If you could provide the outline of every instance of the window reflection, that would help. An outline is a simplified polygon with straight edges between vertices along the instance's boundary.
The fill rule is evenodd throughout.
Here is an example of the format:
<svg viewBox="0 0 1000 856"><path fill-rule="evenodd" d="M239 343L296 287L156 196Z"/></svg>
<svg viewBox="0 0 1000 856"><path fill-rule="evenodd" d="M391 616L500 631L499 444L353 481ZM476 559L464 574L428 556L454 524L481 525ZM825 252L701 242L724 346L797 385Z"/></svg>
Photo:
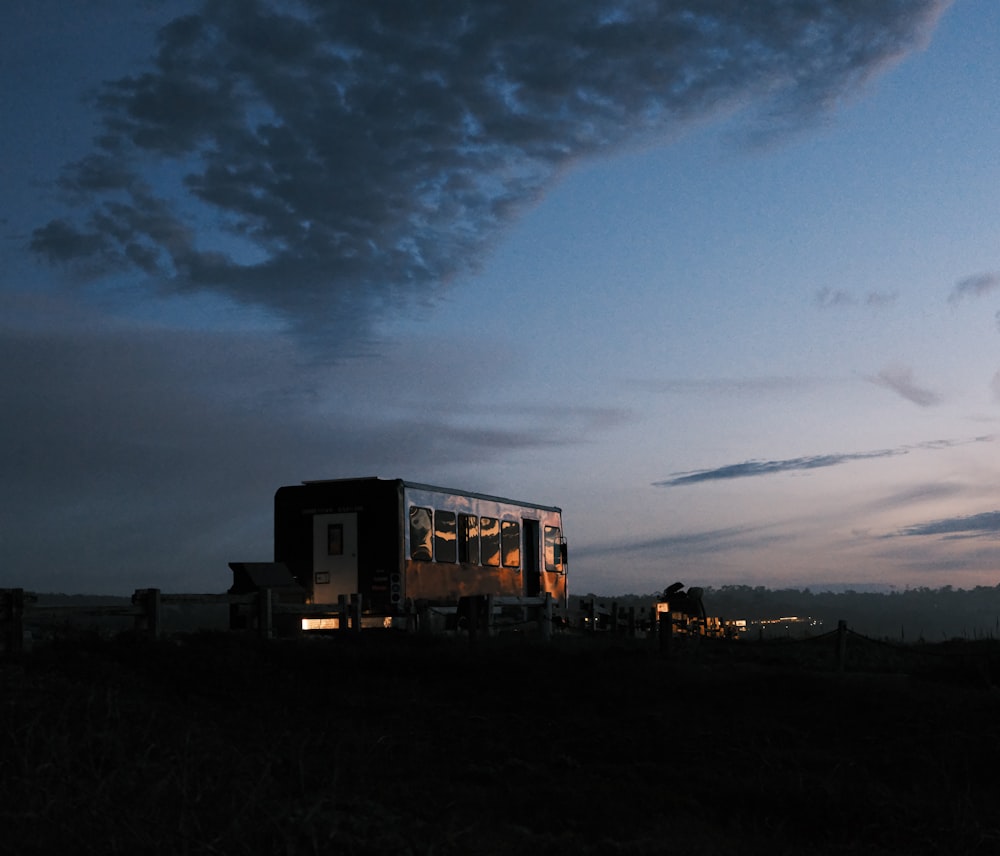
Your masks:
<svg viewBox="0 0 1000 856"><path fill-rule="evenodd" d="M548 571L562 571L562 566L561 534L559 527L548 526L544 526L544 553L545 569Z"/></svg>
<svg viewBox="0 0 1000 856"><path fill-rule="evenodd" d="M411 506L409 510L411 558L420 561L432 561L432 513L430 509L416 506Z"/></svg>
<svg viewBox="0 0 1000 856"><path fill-rule="evenodd" d="M480 558L479 518L474 515L460 514L458 518L459 522L458 531L458 557L460 562L464 563L479 564Z"/></svg>
<svg viewBox="0 0 1000 856"><path fill-rule="evenodd" d="M480 532L482 565L500 566L500 531L499 522L496 518L482 517Z"/></svg>
<svg viewBox="0 0 1000 856"><path fill-rule="evenodd" d="M507 567L520 567L520 524L515 521L508 521L504 520L502 524L501 536L503 560L503 565Z"/></svg>
<svg viewBox="0 0 1000 856"><path fill-rule="evenodd" d="M456 559L456 516L454 512L446 511L437 511L434 516L435 522L435 536L434 541L435 557L437 561L454 563Z"/></svg>

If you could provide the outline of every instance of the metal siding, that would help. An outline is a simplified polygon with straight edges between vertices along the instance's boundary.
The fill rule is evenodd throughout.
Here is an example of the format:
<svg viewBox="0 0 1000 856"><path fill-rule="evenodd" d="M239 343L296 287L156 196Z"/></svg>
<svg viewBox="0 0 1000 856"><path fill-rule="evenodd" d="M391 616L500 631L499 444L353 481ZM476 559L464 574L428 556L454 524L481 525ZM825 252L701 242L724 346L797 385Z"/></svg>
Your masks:
<svg viewBox="0 0 1000 856"><path fill-rule="evenodd" d="M312 592L312 517L318 513L358 512L358 577L365 608L381 614L398 611L408 598L455 602L465 594L522 595L524 574L518 569L457 563L419 562L410 561L408 510L411 505L518 521L526 518L538 521L540 535L546 526L558 526L564 537L560 507L529 503L486 494L465 492L399 479L364 478L310 482L279 488L275 495L275 561L283 561L307 591ZM561 606L566 607L566 574L544 571L543 538L539 537L538 560L542 591L551 592ZM391 602L393 574L399 574L399 598L397 606ZM385 578L381 571L389 574L389 592L384 591ZM522 523L522 551L524 546L524 528Z"/></svg>

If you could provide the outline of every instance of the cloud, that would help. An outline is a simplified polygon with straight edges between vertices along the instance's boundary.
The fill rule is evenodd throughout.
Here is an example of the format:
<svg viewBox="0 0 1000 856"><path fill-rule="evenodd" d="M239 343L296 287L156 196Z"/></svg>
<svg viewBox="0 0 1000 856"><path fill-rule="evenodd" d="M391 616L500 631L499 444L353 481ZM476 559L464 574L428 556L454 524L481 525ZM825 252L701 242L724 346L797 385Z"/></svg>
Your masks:
<svg viewBox="0 0 1000 856"><path fill-rule="evenodd" d="M824 308L855 305L857 301L853 295L844 290L825 287L821 289L816 296L816 301L818 305Z"/></svg>
<svg viewBox="0 0 1000 856"><path fill-rule="evenodd" d="M835 466L857 460L887 457L904 454L906 450L882 450L864 453L819 455L782 460L762 461L748 461L716 468L676 474L666 480L654 482L652 486L663 487L674 487L708 481L723 480L768 475L784 472L807 470Z"/></svg>
<svg viewBox="0 0 1000 856"><path fill-rule="evenodd" d="M876 459L903 455L915 450L928 451L946 449L968 444L993 442L997 435L983 435L977 437L958 440L933 440L895 448L863 452L827 454L769 461L749 461L708 469L673 474L671 478L653 483L655 487L671 487L688 485L702 482L771 475L778 473L817 469L840 465L860 460Z"/></svg>
<svg viewBox="0 0 1000 856"><path fill-rule="evenodd" d="M624 542L594 543L574 548L573 553L577 559L593 559L607 556L648 555L662 559L666 555L677 557L702 555L734 550L758 548L786 540L787 536L768 532L771 527L742 526L729 528L671 535L645 539L631 539Z"/></svg>
<svg viewBox="0 0 1000 856"><path fill-rule="evenodd" d="M879 308L894 304L898 299L898 293L894 292L869 292L865 298L866 305L870 307Z"/></svg>
<svg viewBox="0 0 1000 856"><path fill-rule="evenodd" d="M900 530L895 534L903 536L910 536L943 535L949 537L969 537L1000 536L1000 511L992 511L969 516L940 519L926 523L913 525Z"/></svg>
<svg viewBox="0 0 1000 856"><path fill-rule="evenodd" d="M655 380L644 379L629 381L635 386L658 394L703 394L729 396L745 394L757 397L765 395L783 395L787 393L805 392L830 383L827 379L809 377L781 376L763 376L765 377L729 378L677 379Z"/></svg>
<svg viewBox="0 0 1000 856"><path fill-rule="evenodd" d="M181 591L222 591L230 584L228 561L266 559L272 553L272 496L278 486L308 479L372 475L430 480L459 471L467 487L496 493L475 468L522 453L587 442L625 417L620 410L591 406L502 407L506 399L523 404L523 388L493 384L461 414L446 409L452 400L434 372L412 372L413 364L427 364L428 352L448 361L455 383L474 391L496 363L491 349L466 341L396 341L386 353L330 367L289 336L271 331L183 331L150 325L124 325L49 298L0 298L0 400L16 403L0 423L2 558L0 584L42 590L125 592L146 585Z"/></svg>
<svg viewBox="0 0 1000 856"><path fill-rule="evenodd" d="M894 391L904 398L921 407L928 407L940 404L943 399L941 395L925 387L918 385L914 379L914 374L911 368L903 366L895 366L883 369L877 375L867 378L870 382Z"/></svg>
<svg viewBox="0 0 1000 856"><path fill-rule="evenodd" d="M1000 404L1000 370L993 375L991 382L991 389L995 400Z"/></svg>
<svg viewBox="0 0 1000 856"><path fill-rule="evenodd" d="M265 0L216 0L162 28L157 54L145 71L105 83L96 100L103 128L93 151L66 167L59 183L69 206L34 231L30 246L38 256L92 278L137 271L154 287L182 294L206 289L270 310L289 320L298 330L357 340L379 316L435 299L442 283L474 271L503 230L577 161L668 138L687 122L753 106L759 133L774 135L813 122L924 40L949 0L889 0L880 3L762 0L754 3L563 0L523 7L467 1L443 5Z"/></svg>
<svg viewBox="0 0 1000 856"><path fill-rule="evenodd" d="M816 293L816 304L823 308L845 307L858 305L861 301L851 292L841 289L834 289L825 286ZM862 303L868 307L879 308L893 304L898 298L898 294L893 292L873 292L866 294Z"/></svg>
<svg viewBox="0 0 1000 856"><path fill-rule="evenodd" d="M884 511L887 509L908 507L914 504L939 502L947 499L951 499L962 494L963 488L956 484L938 483L928 483L912 487L873 499L867 506L872 510Z"/></svg>
<svg viewBox="0 0 1000 856"><path fill-rule="evenodd" d="M957 283L948 298L949 302L956 303L967 297L971 298L984 296L1000 288L1000 273L994 272L987 272L974 275L964 278Z"/></svg>

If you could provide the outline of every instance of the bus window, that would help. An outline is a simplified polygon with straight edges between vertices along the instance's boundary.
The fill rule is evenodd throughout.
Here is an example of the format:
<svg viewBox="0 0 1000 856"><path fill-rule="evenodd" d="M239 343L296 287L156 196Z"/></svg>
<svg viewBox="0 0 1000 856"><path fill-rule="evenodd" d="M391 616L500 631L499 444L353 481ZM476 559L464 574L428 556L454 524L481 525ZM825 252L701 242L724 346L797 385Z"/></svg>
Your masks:
<svg viewBox="0 0 1000 856"><path fill-rule="evenodd" d="M432 513L430 509L415 506L411 506L409 511L410 529L410 553L412 559L422 561L432 561Z"/></svg>
<svg viewBox="0 0 1000 856"><path fill-rule="evenodd" d="M437 511L434 516L435 522L435 535L434 539L435 557L436 561L454 563L456 559L456 516L454 512L446 511Z"/></svg>
<svg viewBox="0 0 1000 856"><path fill-rule="evenodd" d="M458 558L461 563L480 564L480 542L478 517L474 515L460 514L458 518Z"/></svg>
<svg viewBox="0 0 1000 856"><path fill-rule="evenodd" d="M561 535L559 527L549 526L544 526L544 558L546 571L562 571L562 564Z"/></svg>
<svg viewBox="0 0 1000 856"><path fill-rule="evenodd" d="M515 521L503 521L501 535L503 562L503 566L516 568L520 566L520 524Z"/></svg>
<svg viewBox="0 0 1000 856"><path fill-rule="evenodd" d="M500 533L499 522L496 518L481 517L481 552L482 564L489 566L500 566Z"/></svg>

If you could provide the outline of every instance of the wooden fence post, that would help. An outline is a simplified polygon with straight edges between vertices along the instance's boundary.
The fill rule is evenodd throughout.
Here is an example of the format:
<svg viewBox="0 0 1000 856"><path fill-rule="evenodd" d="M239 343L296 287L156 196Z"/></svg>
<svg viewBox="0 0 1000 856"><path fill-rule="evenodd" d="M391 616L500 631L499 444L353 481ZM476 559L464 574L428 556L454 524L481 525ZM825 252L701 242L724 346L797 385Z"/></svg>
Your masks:
<svg viewBox="0 0 1000 856"><path fill-rule="evenodd" d="M158 639L162 630L162 611L161 592L158 588L137 589L132 596L132 604L137 604L141 610L135 615L135 629L150 639Z"/></svg>
<svg viewBox="0 0 1000 856"><path fill-rule="evenodd" d="M349 617L348 600L347 595L339 593L337 610L338 614L338 631L347 631L349 628Z"/></svg>
<svg viewBox="0 0 1000 856"><path fill-rule="evenodd" d="M431 619L431 611L429 603L426 599L418 599L415 603L417 614L417 626L419 634L428 635L432 634Z"/></svg>
<svg viewBox="0 0 1000 856"><path fill-rule="evenodd" d="M658 623L660 650L665 653L670 653L672 644L673 626L672 614L669 612L658 612Z"/></svg>
<svg viewBox="0 0 1000 856"><path fill-rule="evenodd" d="M0 625L3 631L4 653L9 657L19 656L23 651L24 628L23 624L24 602L24 590L20 588L0 589Z"/></svg>
<svg viewBox="0 0 1000 856"><path fill-rule="evenodd" d="M488 638L493 636L495 632L494 617L493 613L494 605L494 596L490 594L482 596L483 623L485 627L485 634Z"/></svg>
<svg viewBox="0 0 1000 856"><path fill-rule="evenodd" d="M350 616L351 628L355 633L360 633L362 628L361 615L362 617L362 597L361 593L350 594L351 618Z"/></svg>
<svg viewBox="0 0 1000 856"><path fill-rule="evenodd" d="M273 636L273 590L269 588L260 588L257 593L257 613L258 633L261 639L271 639Z"/></svg>
<svg viewBox="0 0 1000 856"><path fill-rule="evenodd" d="M847 624L846 620L839 620L837 631L837 648L836 655L837 671L840 672L844 671L846 663L847 631Z"/></svg>
<svg viewBox="0 0 1000 856"><path fill-rule="evenodd" d="M481 596L477 595L460 597L456 617L456 627L460 629L461 625L461 619L465 618L470 651L475 652L477 648L477 642L480 622Z"/></svg>

